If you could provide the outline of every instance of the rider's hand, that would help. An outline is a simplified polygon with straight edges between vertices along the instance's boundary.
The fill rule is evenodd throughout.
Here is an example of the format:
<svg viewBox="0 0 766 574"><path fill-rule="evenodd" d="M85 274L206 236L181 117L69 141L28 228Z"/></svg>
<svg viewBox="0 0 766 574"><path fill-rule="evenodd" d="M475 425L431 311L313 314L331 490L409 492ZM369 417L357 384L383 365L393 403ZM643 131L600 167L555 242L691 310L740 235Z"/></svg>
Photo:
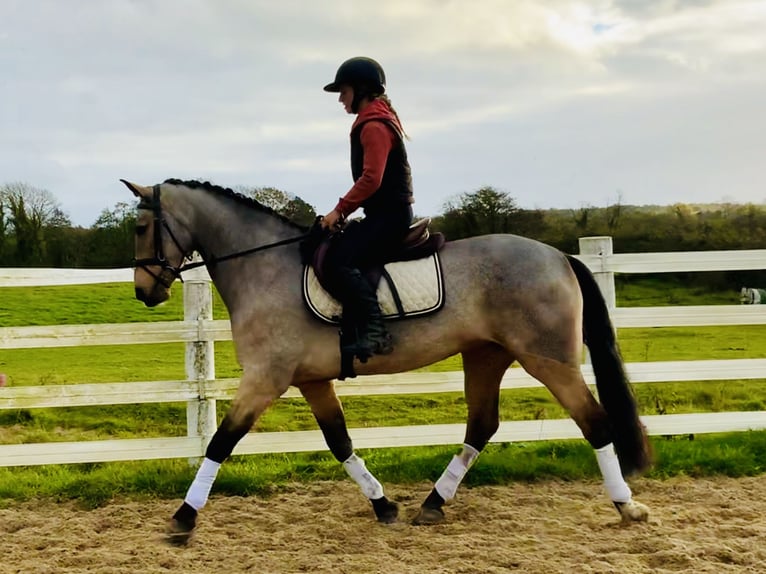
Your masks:
<svg viewBox="0 0 766 574"><path fill-rule="evenodd" d="M334 209L322 218L321 223L322 227L326 229L335 230L339 228L343 220L342 215L338 211Z"/></svg>

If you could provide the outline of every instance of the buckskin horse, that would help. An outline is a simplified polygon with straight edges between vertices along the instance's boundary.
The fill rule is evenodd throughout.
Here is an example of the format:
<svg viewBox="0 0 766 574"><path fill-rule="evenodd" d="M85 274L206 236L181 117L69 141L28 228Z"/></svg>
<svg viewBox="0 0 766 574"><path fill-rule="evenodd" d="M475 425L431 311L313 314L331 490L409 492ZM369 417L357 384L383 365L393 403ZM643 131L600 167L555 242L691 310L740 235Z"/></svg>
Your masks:
<svg viewBox="0 0 766 574"><path fill-rule="evenodd" d="M633 499L624 477L643 471L652 463L650 449L618 348L608 310L592 274L582 262L540 242L513 235L488 235L446 242L439 254L445 296L442 309L432 314L389 323L396 347L392 354L376 356L352 366L359 375L410 371L460 353L463 363L467 422L463 449L453 457L418 511L414 524L435 524L445 519L443 504L452 499L466 472L499 427L499 393L502 376L514 361L548 388L573 419L594 449L606 492L624 521L647 520L649 508ZM340 375L340 352L337 328L316 318L304 302L301 278L305 267L293 242L307 230L248 197L208 183L171 179L150 188L121 180L139 199L136 227L135 292L138 299L151 308L169 298L171 285L181 274L194 251L199 253L229 313L236 353L243 372L234 400L211 440L184 501L170 520L168 540L184 545L194 532L199 511L205 504L221 464L269 405L293 384L306 399L330 450L370 501L377 520L386 523L397 521L398 505L386 497L380 483L355 453L333 382ZM584 344L589 349L599 401L586 385L580 370Z"/></svg>

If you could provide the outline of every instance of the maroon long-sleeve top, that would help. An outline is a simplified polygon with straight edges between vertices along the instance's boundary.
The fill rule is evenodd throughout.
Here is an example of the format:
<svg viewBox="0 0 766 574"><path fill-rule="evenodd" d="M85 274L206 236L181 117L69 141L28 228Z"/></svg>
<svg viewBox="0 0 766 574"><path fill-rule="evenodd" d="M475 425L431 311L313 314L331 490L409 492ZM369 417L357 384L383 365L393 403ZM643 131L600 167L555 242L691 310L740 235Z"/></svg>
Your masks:
<svg viewBox="0 0 766 574"><path fill-rule="evenodd" d="M400 122L385 101L377 99L371 102L360 111L352 127L351 132L360 124L364 123L361 129L360 138L364 153L363 169L362 174L347 193L340 200L334 208L345 218L356 210L362 202L373 194L380 188L388 156L400 136L384 121L393 122L402 132Z"/></svg>

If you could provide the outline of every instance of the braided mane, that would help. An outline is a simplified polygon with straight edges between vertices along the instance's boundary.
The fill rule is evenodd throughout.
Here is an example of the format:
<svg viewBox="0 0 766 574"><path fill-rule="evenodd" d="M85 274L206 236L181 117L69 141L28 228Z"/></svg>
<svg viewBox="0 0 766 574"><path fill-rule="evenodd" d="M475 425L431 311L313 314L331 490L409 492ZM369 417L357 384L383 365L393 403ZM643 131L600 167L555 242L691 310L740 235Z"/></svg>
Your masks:
<svg viewBox="0 0 766 574"><path fill-rule="evenodd" d="M232 199L247 206L258 210L273 216L295 228L305 231L307 228L293 221L272 208L262 204L253 198L237 192L229 188L225 188L221 186L215 185L207 181L203 182L195 180L182 180L174 178L169 178L162 183L180 186L184 186L193 189L202 189L206 191Z"/></svg>

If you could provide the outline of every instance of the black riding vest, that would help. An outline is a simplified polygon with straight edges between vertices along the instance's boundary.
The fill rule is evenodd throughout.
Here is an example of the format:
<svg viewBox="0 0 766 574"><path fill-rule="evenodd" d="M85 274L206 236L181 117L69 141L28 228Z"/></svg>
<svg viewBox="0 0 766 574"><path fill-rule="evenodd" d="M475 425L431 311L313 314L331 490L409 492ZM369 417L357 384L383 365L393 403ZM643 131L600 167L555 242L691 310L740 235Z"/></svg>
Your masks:
<svg viewBox="0 0 766 574"><path fill-rule="evenodd" d="M354 181L358 180L363 173L364 157L364 151L361 141L361 128L369 121L381 121L394 131L397 136L397 142L389 153L380 187L371 196L364 200L361 204L366 214L386 211L389 207L413 203L413 196L411 170L408 161L402 133L393 121L377 118L372 118L357 125L351 133L351 170Z"/></svg>

